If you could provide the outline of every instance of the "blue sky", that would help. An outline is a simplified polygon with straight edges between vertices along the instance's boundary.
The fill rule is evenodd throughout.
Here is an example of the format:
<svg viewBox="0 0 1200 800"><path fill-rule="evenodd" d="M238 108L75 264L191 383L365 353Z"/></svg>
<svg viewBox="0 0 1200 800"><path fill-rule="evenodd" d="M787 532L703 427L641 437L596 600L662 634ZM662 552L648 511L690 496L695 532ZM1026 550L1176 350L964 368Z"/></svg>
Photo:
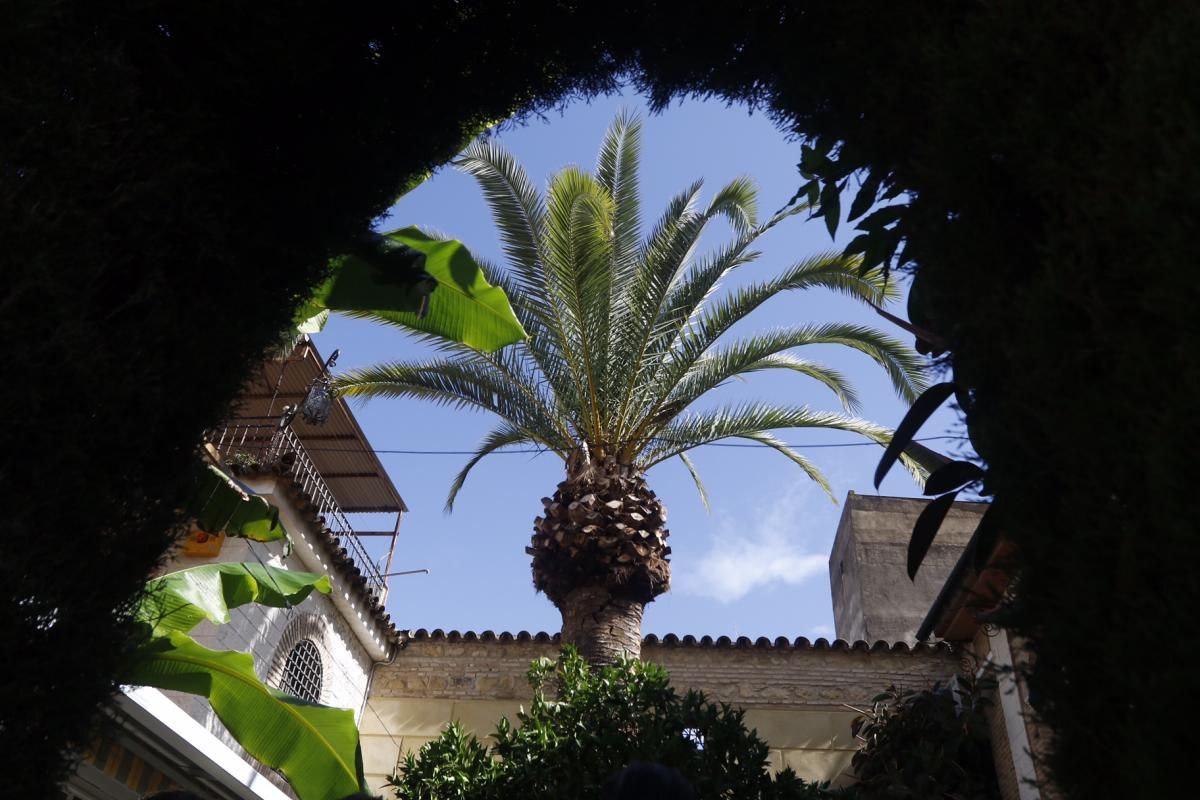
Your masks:
<svg viewBox="0 0 1200 800"><path fill-rule="evenodd" d="M674 587L646 609L643 633L667 634L834 637L827 560L841 509L787 460L772 450L707 447L692 455L711 496L712 512L706 514L687 471L676 461L652 469L648 478L669 511ZM393 578L388 608L400 628L557 631L561 622L553 606L532 589L526 546L543 496L551 494L563 475L561 462L551 455L495 455L473 471L450 516L442 512L446 491L466 456L382 454L381 459L412 511L405 517L393 569L429 568L432 574ZM799 143L788 141L766 118L718 103L687 102L650 117L641 98L630 94L571 105L566 111L499 134L499 141L517 157L537 185L568 163L592 169L603 132L621 108L643 113L642 208L651 223L675 193L702 176L705 200L734 176L749 175L758 184L761 215L783 206L798 185ZM382 231L417 223L460 239L477 254L503 264L498 236L478 187L471 178L447 167L396 205L378 226ZM495 421L486 414L449 410L413 401L375 400L353 407L375 449L470 450ZM335 316L315 341L325 355L340 347L339 370L385 360L422 358L430 350L397 330ZM740 325L733 334L814 321L855 321L879 327L909 342L909 337L866 308L826 292L778 297ZM813 253L831 250L844 239L832 244L822 222L794 217L759 240L760 260L741 269L740 281L762 279ZM894 427L905 411L879 367L857 352L830 347L805 353L843 370L860 390L865 418ZM838 410L830 392L799 375L767 375L719 391L715 401L757 398ZM881 450L872 446L802 450L825 471L841 501L848 491L874 493L870 478ZM799 430L782 432L783 440L801 445L859 442L846 434ZM899 468L884 483L881 494L919 495L918 488ZM923 436L960 432L954 413L943 409L922 431ZM704 241L710 245L724 241L729 232L715 225Z"/></svg>

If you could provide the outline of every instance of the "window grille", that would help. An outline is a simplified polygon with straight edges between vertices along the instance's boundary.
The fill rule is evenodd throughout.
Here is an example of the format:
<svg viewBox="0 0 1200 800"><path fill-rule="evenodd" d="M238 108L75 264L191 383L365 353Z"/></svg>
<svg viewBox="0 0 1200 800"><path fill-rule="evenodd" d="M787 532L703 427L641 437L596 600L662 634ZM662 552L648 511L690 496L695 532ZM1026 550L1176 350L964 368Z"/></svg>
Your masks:
<svg viewBox="0 0 1200 800"><path fill-rule="evenodd" d="M299 698L313 702L320 702L323 672L322 660L317 646L308 638L300 640L291 650L287 657L283 673L281 691Z"/></svg>

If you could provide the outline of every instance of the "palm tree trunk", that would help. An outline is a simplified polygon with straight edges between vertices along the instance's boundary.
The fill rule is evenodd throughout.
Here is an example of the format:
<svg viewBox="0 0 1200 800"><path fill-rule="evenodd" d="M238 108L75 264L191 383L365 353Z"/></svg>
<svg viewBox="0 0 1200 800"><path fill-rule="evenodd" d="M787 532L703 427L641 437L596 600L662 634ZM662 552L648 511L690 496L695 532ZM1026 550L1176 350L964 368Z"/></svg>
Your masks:
<svg viewBox="0 0 1200 800"><path fill-rule="evenodd" d="M666 511L637 469L609 457L568 464L568 478L559 485L553 497L543 498L544 516L536 518L530 548L534 586L552 601L562 614L564 641L576 646L582 656L595 666L611 663L623 655L640 656L641 624L644 606L669 588L670 576L668 533L664 526Z"/></svg>
<svg viewBox="0 0 1200 800"><path fill-rule="evenodd" d="M562 638L564 642L574 645L584 659L594 666L610 664L624 656L640 658L641 636L641 624L645 603L633 598L615 596L604 587L592 585L572 590L558 604L562 619Z"/></svg>

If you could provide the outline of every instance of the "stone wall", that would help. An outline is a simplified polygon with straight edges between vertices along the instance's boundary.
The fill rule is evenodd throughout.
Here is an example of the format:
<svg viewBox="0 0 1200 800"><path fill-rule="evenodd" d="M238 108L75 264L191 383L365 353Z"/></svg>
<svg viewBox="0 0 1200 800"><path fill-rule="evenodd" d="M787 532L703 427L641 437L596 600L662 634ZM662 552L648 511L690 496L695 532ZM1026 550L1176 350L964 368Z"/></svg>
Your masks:
<svg viewBox="0 0 1200 800"><path fill-rule="evenodd" d="M747 710L747 721L771 746L772 767L791 766L805 779L838 780L847 768L855 747L849 728L856 711L885 687L921 688L948 677L958 669L958 658L948 647L850 646L843 642L769 640L658 639L652 636L643 643L642 659L667 667L676 688L702 690L713 700L739 705ZM490 733L501 716L512 717L532 696L524 676L532 660L558 655L557 637L484 633L480 635L418 631L410 636L391 664L377 668L368 699L373 712L364 717L361 728L368 783L379 791L401 755L436 737L454 719L481 737Z"/></svg>

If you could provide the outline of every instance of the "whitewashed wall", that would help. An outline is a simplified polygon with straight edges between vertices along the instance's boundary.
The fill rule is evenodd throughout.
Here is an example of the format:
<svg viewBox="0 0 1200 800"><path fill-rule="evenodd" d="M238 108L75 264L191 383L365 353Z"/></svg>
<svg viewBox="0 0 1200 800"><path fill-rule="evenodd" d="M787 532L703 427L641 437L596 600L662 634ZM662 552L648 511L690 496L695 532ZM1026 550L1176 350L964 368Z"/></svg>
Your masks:
<svg viewBox="0 0 1200 800"><path fill-rule="evenodd" d="M301 603L289 609L270 608L253 604L232 609L230 623L221 626L204 621L191 632L200 644L213 649L247 652L253 654L256 674L269 685L279 688L287 655L300 638L308 638L318 646L322 663L321 704L354 710L357 722L362 712L372 666L371 658L329 596L314 592ZM217 562L260 562L272 566L301 571L308 569L295 555L284 555L288 548L284 542L256 543L241 539L226 539L218 558L194 558L178 555L167 564L164 571L172 571ZM167 692L172 700L229 746L252 762L216 717L205 698L176 692ZM287 784L264 768L281 789L287 790Z"/></svg>

